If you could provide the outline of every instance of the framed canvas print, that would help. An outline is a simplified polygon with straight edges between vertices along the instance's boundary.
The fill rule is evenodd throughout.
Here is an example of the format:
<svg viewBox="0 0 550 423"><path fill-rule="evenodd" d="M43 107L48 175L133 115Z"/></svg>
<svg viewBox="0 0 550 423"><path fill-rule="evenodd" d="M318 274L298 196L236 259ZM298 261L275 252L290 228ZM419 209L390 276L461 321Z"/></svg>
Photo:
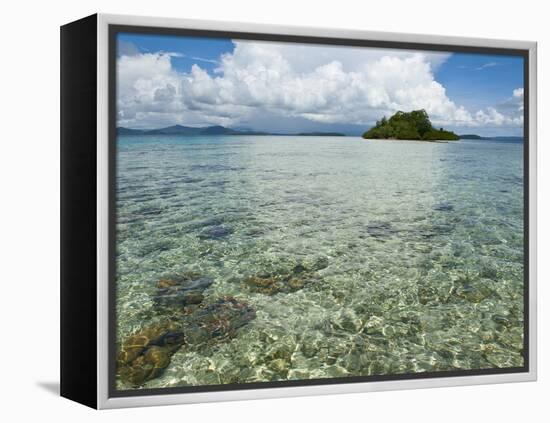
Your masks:
<svg viewBox="0 0 550 423"><path fill-rule="evenodd" d="M536 379L536 198L536 44L532 42L475 39L107 15L97 14L61 27L61 394L94 408L104 408L506 382L532 381Z"/></svg>

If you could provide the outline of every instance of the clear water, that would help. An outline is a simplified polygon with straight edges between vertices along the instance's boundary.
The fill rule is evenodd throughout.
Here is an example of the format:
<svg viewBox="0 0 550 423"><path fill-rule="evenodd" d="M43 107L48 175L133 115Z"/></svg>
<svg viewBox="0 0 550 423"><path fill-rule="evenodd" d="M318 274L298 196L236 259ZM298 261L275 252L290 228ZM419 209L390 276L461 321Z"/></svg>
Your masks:
<svg viewBox="0 0 550 423"><path fill-rule="evenodd" d="M256 310L256 318L241 328L233 339L196 348L181 347L161 377L146 382L145 388L438 371L523 366L523 143L465 140L451 143L369 140L347 137L241 136L192 137L170 136L120 136L117 141L117 334L119 341L155 319L153 297L157 281L167 273L193 271L214 278L214 282L205 292L205 303L227 295L244 300ZM328 259L328 267L315 272L316 280L300 290L270 295L250 291L242 282L246 277L264 272L287 272L299 263L309 264ZM207 238L202 235L214 226L223 230L222 236ZM118 380L118 388L131 388Z"/></svg>

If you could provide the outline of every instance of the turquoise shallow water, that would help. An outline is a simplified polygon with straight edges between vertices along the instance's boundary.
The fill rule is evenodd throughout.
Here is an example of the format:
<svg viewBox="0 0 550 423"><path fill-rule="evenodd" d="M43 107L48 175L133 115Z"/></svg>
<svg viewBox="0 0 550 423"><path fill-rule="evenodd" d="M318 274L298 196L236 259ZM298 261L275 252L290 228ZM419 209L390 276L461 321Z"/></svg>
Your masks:
<svg viewBox="0 0 550 423"><path fill-rule="evenodd" d="M159 318L153 299L158 281L168 274L194 271L214 281L204 292L205 304L227 295L246 301L256 312L256 318L240 328L231 340L178 349L162 375L143 384L144 388L368 375L523 366L523 143L464 140L452 143L365 140L348 137L238 136L195 137L165 136L119 136L117 143L117 337L119 341ZM299 290L269 294L249 289L243 281L253 275L290 273L298 265L313 269L312 280ZM120 380L118 388L130 388Z"/></svg>

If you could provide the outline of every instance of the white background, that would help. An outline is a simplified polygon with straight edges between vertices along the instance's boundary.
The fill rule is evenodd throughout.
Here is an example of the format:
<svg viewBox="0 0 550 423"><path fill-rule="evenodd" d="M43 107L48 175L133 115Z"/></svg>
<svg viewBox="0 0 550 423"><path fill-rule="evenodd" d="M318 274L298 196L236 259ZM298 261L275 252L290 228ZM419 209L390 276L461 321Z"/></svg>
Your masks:
<svg viewBox="0 0 550 423"><path fill-rule="evenodd" d="M548 87L550 30L545 2L540 0L493 1L465 0L451 2L412 0L361 1L235 0L172 1L167 0L133 1L7 1L2 2L0 32L0 107L2 119L0 159L1 202L0 213L2 255L0 303L0 417L4 422L47 420L75 421L190 422L310 422L394 421L413 422L550 422L550 372L547 358L549 350L547 333L550 311L547 307L550 247L548 240L550 205L546 194L550 181L548 162L550 136L545 116L548 109ZM407 391L148 408L96 412L57 396L59 340L58 330L59 286L59 25L96 12L284 24L385 31L530 40L539 41L539 248L539 382L531 383Z"/></svg>

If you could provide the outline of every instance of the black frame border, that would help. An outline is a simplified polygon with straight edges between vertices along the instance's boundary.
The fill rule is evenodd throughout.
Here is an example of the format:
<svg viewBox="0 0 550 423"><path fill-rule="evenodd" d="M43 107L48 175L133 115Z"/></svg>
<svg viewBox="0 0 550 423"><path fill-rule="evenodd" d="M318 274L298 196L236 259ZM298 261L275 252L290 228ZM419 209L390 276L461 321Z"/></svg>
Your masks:
<svg viewBox="0 0 550 423"><path fill-rule="evenodd" d="M505 374L529 372L529 247L529 118L530 66L528 49L520 49L425 43L310 36L282 34L211 30L147 26L108 24L108 151L109 155L108 172L108 219L109 223L108 234L109 263L108 278L108 343L108 397L113 398L243 390L373 382ZM408 50L451 52L516 56L523 57L524 111L523 135L524 207L524 276L523 287L524 313L523 353L524 367L496 368L399 374L389 375L354 376L334 378L210 385L189 386L165 388L122 390L116 390L116 201L116 37L121 33L166 36L186 36L295 43Z"/></svg>
<svg viewBox="0 0 550 423"><path fill-rule="evenodd" d="M64 397L93 408L97 408L97 390L98 386L97 369L98 356L97 345L97 162L97 38L98 16L95 14L61 26L60 31L60 303L60 395Z"/></svg>

